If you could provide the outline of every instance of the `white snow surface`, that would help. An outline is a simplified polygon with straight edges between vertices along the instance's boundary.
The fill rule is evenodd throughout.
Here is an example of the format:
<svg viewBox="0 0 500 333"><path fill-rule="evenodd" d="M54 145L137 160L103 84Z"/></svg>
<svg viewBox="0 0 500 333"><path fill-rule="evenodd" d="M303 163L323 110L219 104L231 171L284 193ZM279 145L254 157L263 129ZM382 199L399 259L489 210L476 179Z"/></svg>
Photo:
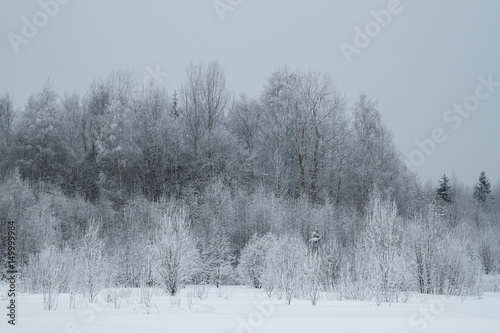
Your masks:
<svg viewBox="0 0 500 333"><path fill-rule="evenodd" d="M71 332L103 332L112 333L135 332L197 332L210 333L233 332L237 333L280 332L397 332L401 333L426 332L467 332L500 333L500 293L483 293L482 298L468 297L464 300L454 297L415 295L406 303L383 304L379 306L372 302L352 301L338 301L333 294L325 294L315 307L309 301L293 299L290 306L283 300L270 300L262 290L239 286L223 286L221 290L210 286L207 298L203 300L193 297L193 304L189 307L189 299L193 292L193 286L188 286L180 291L177 296L171 297L156 289L148 315L145 305L139 304L141 290L132 288L129 297L120 298L121 306L116 310L113 303L104 302L105 291L100 293L97 304L89 305L85 298L78 296L76 309L69 309L69 295L60 294L57 311L43 311L43 295L19 294L17 298L16 325L7 324L7 300L4 286L0 295L1 313L0 332L54 333Z"/></svg>

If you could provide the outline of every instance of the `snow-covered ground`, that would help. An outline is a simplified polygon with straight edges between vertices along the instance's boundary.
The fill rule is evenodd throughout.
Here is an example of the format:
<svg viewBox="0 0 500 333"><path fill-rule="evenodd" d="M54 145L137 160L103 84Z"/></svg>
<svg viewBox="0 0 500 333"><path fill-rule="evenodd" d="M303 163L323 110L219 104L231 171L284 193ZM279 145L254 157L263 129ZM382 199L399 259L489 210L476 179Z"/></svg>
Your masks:
<svg viewBox="0 0 500 333"><path fill-rule="evenodd" d="M98 303L90 306L84 298L77 298L77 309L69 309L69 295L60 295L58 309L54 311L43 311L43 295L21 294L17 299L17 315L15 328L7 324L7 297L3 289L0 298L2 313L0 325L0 332L34 332L38 333L87 332L105 332L109 333L136 332L201 332L205 333L238 332L246 333L255 332L398 332L451 332L455 333L462 332L500 332L500 293L484 293L482 299L475 297L469 297L463 302L459 297L451 297L414 295L408 303L386 304L379 306L369 302L349 301L336 301L332 295L323 295L317 306L312 306L309 301L293 300L291 306L282 301L271 301L264 292L246 287L234 287L210 288L206 299L201 300L193 295L193 287L184 288L175 298L156 292L152 299L152 305L149 310L139 303L140 297L138 289L129 290L119 299L120 307L116 310L114 304L104 302L105 292L99 296Z"/></svg>

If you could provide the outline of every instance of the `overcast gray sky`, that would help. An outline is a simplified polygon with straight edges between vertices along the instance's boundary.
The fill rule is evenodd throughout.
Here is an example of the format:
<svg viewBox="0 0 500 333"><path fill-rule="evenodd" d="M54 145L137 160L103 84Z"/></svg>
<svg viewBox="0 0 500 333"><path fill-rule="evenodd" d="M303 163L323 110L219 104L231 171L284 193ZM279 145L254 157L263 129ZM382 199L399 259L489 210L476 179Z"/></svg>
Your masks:
<svg viewBox="0 0 500 333"><path fill-rule="evenodd" d="M403 155L424 180L431 179L436 182L441 173L454 174L466 184L474 184L483 169L493 182L500 180L500 84L500 47L500 1L478 1L384 0L380 1L234 0L137 1L127 0L59 0L57 9L53 0L29 1L0 0L0 95L8 92L14 97L16 106L23 108L29 95L39 90L46 79L51 78L58 92L85 92L92 80L105 77L114 69L133 69L141 81L157 69L164 75L162 83L171 93L185 81L185 69L190 62L218 60L226 71L229 89L236 95L242 92L258 98L269 73L286 64L289 68L327 72L332 75L340 91L345 94L351 108L360 92L365 91L370 98L379 101L379 109ZM379 24L372 12L378 13ZM29 30L32 23L37 31ZM218 3L219 13L213 6Z"/></svg>

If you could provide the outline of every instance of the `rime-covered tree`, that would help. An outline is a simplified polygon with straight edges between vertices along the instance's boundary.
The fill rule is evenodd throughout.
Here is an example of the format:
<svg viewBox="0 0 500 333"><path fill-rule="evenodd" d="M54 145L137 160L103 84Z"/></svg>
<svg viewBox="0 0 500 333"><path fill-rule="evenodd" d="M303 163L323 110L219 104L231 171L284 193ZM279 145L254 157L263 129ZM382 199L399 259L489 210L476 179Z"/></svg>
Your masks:
<svg viewBox="0 0 500 333"><path fill-rule="evenodd" d="M134 178L133 165L137 158L137 149L132 139L133 115L131 111L132 95L135 84L135 78L133 73L128 71L120 71L111 73L105 82L111 95L110 101L101 117L100 134L96 142L97 146L97 162L100 168L99 183L102 192L109 199L117 205L121 211L127 196L127 189L133 188L135 176Z"/></svg>
<svg viewBox="0 0 500 333"><path fill-rule="evenodd" d="M7 92L5 95L0 97L0 172L4 171L9 169L9 162L11 162L12 144L13 125L14 115L14 110L13 99Z"/></svg>
<svg viewBox="0 0 500 333"><path fill-rule="evenodd" d="M291 184L293 192L306 195L314 205L317 201L320 190L320 180L325 172L324 165L321 161L330 153L331 145L337 129L337 119L344 109L344 102L336 89L330 76L312 72L290 71L285 67L273 73L269 78L262 96L262 101L266 111L264 120L266 125L262 132L266 138L264 142L267 147L266 153L271 155L278 151L282 162L289 167L293 178L298 180ZM280 164L270 164L271 170L277 168ZM268 161L273 161L272 156L269 156Z"/></svg>
<svg viewBox="0 0 500 333"><path fill-rule="evenodd" d="M85 150L85 116L82 101L78 94L74 93L72 94L65 94L62 100L61 131L61 135L66 143L68 159L68 175L64 177L67 179L61 186L66 194L72 195L77 194L84 195L84 187L83 182L88 175L85 169L85 159L86 155Z"/></svg>
<svg viewBox="0 0 500 333"><path fill-rule="evenodd" d="M401 187L403 182L397 178L405 171L400 160L392 139L392 135L382 121L382 115L378 108L378 102L369 98L365 93L361 93L353 109L352 131L353 135L351 144L346 146L349 150L348 171L344 179L346 188L344 193L350 199L350 203L354 203L360 214L365 214L371 191L377 188L382 195L393 197L397 188Z"/></svg>
<svg viewBox="0 0 500 333"><path fill-rule="evenodd" d="M145 196L152 201L158 201L166 192L170 195L175 194L174 190L178 188L181 177L179 167L181 163L181 153L179 119L170 111L170 102L166 91L154 86L145 88L140 97L134 104L133 109L134 126L131 130L133 139L137 150L137 180Z"/></svg>
<svg viewBox="0 0 500 333"><path fill-rule="evenodd" d="M40 180L45 181L58 182L58 173L64 173L66 170L66 146L61 133L61 107L56 93L51 82L47 81L40 92L30 97L23 113L17 137L18 153L18 163L22 175L32 180Z"/></svg>
<svg viewBox="0 0 500 333"><path fill-rule="evenodd" d="M184 141L190 159L189 164L192 181L198 182L209 179L220 174L225 168L228 151L228 144L232 141L228 139L228 132L225 126L226 116L230 95L226 87L226 80L224 71L218 62L212 61L206 64L202 63L197 65L191 64L187 70L188 81L182 86L180 93L181 116L183 121Z"/></svg>
<svg viewBox="0 0 500 333"><path fill-rule="evenodd" d="M242 184L253 187L255 183L262 179L265 172L262 168L263 148L264 150L262 134L264 123L264 109L262 104L259 100L253 99L249 99L246 95L242 95L233 105L230 109L228 122L229 128L237 141L238 146L238 150L234 157L232 165L231 175L239 180Z"/></svg>

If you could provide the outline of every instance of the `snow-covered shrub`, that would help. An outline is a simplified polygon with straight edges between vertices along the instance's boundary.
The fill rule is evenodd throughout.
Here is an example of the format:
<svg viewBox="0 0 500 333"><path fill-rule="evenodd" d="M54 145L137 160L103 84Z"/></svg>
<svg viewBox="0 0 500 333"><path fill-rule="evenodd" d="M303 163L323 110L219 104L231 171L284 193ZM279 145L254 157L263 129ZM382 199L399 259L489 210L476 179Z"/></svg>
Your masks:
<svg viewBox="0 0 500 333"><path fill-rule="evenodd" d="M7 278L7 265L8 257L7 252L8 248L7 243L7 225L6 221L16 221L16 228L17 232L16 239L16 258L19 263L26 263L29 254L36 253L40 248L33 252L28 252L27 249L31 241L36 239L31 238L32 232L29 218L26 218L26 210L36 204L36 199L30 186L27 181L22 181L18 168L3 178L0 174L0 269L0 282Z"/></svg>
<svg viewBox="0 0 500 333"><path fill-rule="evenodd" d="M57 307L59 294L62 283L63 283L66 267L64 267L64 261L60 251L53 245L44 248L39 254L29 256L29 265L24 273L24 280L25 286L29 292L39 293L43 293L43 302L45 310L54 311Z"/></svg>
<svg viewBox="0 0 500 333"><path fill-rule="evenodd" d="M322 251L320 253L322 282L324 286L330 288L334 287L337 283L340 276L340 272L342 265L342 263L346 261L346 258L345 258L347 250L344 249L335 238L330 238L323 241L322 247Z"/></svg>
<svg viewBox="0 0 500 333"><path fill-rule="evenodd" d="M154 289L152 285L144 278L143 277L140 281L140 304L143 304L148 310L151 306L151 304L152 298L154 294Z"/></svg>
<svg viewBox="0 0 500 333"><path fill-rule="evenodd" d="M216 286L218 288L222 285L234 280L234 270L232 265L233 257L231 251L229 238L225 230L219 223L219 221L214 221L210 234L207 241L204 244L201 255L201 263L202 261L201 271L198 275L205 281Z"/></svg>
<svg viewBox="0 0 500 333"><path fill-rule="evenodd" d="M349 257L341 263L337 279L333 289L335 292L338 300L370 300L373 296L373 290L368 285L364 276L366 269L364 265L364 258L358 252L360 251L355 251Z"/></svg>
<svg viewBox="0 0 500 333"><path fill-rule="evenodd" d="M80 246L78 249L79 255L78 261L83 272L82 279L80 282L81 288L91 303L94 301L100 290L104 288L108 272L107 269L108 265L104 256L104 248L105 244L103 239L99 236L100 222L91 221Z"/></svg>
<svg viewBox="0 0 500 333"><path fill-rule="evenodd" d="M481 293L479 289L480 285L481 271L480 261L478 257L476 249L465 232L458 230L449 233L444 237L438 251L439 255L439 259L437 267L437 273L435 283L435 293L451 295L458 295L462 296L471 295L477 295Z"/></svg>
<svg viewBox="0 0 500 333"><path fill-rule="evenodd" d="M439 253L438 248L441 241L441 238L445 231L441 223L436 216L431 210L425 217L416 218L407 224L406 233L408 259L413 280L412 285L413 289L420 293L427 294L434 293L434 282L438 273Z"/></svg>
<svg viewBox="0 0 500 333"><path fill-rule="evenodd" d="M149 202L143 197L139 196L128 201L123 209L123 226L113 246L113 260L117 265L115 280L118 285L130 287L139 287L145 273L150 282L153 282L152 269L152 255L149 247L154 236L158 216L162 216L162 211L164 204L154 203Z"/></svg>
<svg viewBox="0 0 500 333"><path fill-rule="evenodd" d="M285 235L279 238L270 248L266 257L266 264L265 271L263 275L263 283L266 290L278 289L282 293L288 304L290 304L292 299L298 295L303 284L305 273L305 265L307 253L307 248L303 241L297 237Z"/></svg>
<svg viewBox="0 0 500 333"><path fill-rule="evenodd" d="M479 258L481 262L482 268L484 273L487 274L495 273L498 268L498 261L500 257L500 246L499 242L500 236L498 231L495 228L489 227L479 232L478 239L478 246Z"/></svg>
<svg viewBox="0 0 500 333"><path fill-rule="evenodd" d="M205 300L208 296L209 290L209 286L205 284L198 284L200 285L195 285L193 288L193 295L201 300Z"/></svg>
<svg viewBox="0 0 500 333"><path fill-rule="evenodd" d="M398 301L400 292L408 289L409 281L406 276L407 269L403 249L400 225L401 221L397 216L397 210L394 202L381 200L379 196L375 194L370 201L367 219L366 229L363 235L359 249L364 263L364 270L362 279L373 292L376 303L387 302L393 302Z"/></svg>
<svg viewBox="0 0 500 333"><path fill-rule="evenodd" d="M500 293L500 275L496 275L490 274L482 277L481 282L481 290L484 292L493 292Z"/></svg>
<svg viewBox="0 0 500 333"><path fill-rule="evenodd" d="M68 294L70 299L69 306L70 309L74 309L76 306L76 295L83 292L82 284L82 280L84 275L83 266L80 259L79 249L65 248L61 253L64 269L63 275L63 279L61 284L60 291Z"/></svg>
<svg viewBox="0 0 500 333"><path fill-rule="evenodd" d="M322 289L322 282L321 278L322 266L321 268L322 262L320 256L317 252L312 252L307 255L304 265L304 283L302 288L304 295L307 299L311 301L312 305L316 305L320 297L320 293Z"/></svg>
<svg viewBox="0 0 500 333"><path fill-rule="evenodd" d="M56 217L51 207L52 199L49 194L41 194L37 203L31 207L27 207L20 221L16 221L16 233L18 236L16 240L16 246L18 262L25 262L26 257L30 254L35 254L41 252L47 244L58 244L61 237L61 227L60 229L61 220Z"/></svg>
<svg viewBox="0 0 500 333"><path fill-rule="evenodd" d="M481 266L479 252L469 235L473 232L462 226L451 229L444 223L431 214L424 218L416 219L409 224L407 231L409 260L413 278L413 287L421 293L432 294L468 295L479 293Z"/></svg>
<svg viewBox="0 0 500 333"><path fill-rule="evenodd" d="M199 264L199 254L196 249L194 240L190 232L185 211L182 209L169 210L165 216L160 219L156 232L154 243L152 247L154 259L154 264L155 272L163 285L171 295L175 295L182 283L184 283L190 280Z"/></svg>
<svg viewBox="0 0 500 333"><path fill-rule="evenodd" d="M267 234L263 236L254 235L245 246L241 252L238 268L238 271L240 276L244 282L252 285L256 288L261 288L263 284L262 280L266 262L266 255L269 250L277 240L276 236L272 234Z"/></svg>

